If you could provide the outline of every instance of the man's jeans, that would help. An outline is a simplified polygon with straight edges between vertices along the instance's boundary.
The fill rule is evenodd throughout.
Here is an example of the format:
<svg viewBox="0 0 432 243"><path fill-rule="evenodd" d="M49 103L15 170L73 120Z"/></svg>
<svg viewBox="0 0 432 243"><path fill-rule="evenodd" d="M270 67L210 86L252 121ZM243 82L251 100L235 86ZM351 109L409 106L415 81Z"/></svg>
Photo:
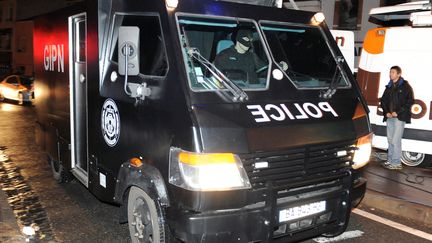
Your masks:
<svg viewBox="0 0 432 243"><path fill-rule="evenodd" d="M388 151L388 160L391 164L396 165L400 165L401 163L402 147L402 137L404 129L405 123L404 121L401 121L397 118L388 118L387 121L387 129Z"/></svg>

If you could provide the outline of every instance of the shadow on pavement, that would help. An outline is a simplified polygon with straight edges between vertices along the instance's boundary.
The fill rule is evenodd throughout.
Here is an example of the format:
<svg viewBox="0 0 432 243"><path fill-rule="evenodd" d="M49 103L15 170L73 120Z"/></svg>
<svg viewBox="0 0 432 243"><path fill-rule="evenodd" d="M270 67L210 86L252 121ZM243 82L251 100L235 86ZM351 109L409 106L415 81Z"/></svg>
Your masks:
<svg viewBox="0 0 432 243"><path fill-rule="evenodd" d="M368 189L396 198L405 200L409 202L420 204L425 206L432 207L432 168L412 167L404 166L402 170L390 170L381 166L381 162L377 159L372 159L365 171L365 176L368 181Z"/></svg>

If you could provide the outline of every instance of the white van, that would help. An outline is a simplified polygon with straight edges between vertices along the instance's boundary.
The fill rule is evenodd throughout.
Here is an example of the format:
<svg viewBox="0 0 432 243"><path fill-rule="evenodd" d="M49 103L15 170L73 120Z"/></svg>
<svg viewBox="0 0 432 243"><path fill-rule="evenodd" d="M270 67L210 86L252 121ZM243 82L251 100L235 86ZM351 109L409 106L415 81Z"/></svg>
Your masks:
<svg viewBox="0 0 432 243"><path fill-rule="evenodd" d="M355 46L354 33L353 31L341 30L330 30L339 48L345 59L345 60L353 74L355 71L354 67L355 53Z"/></svg>
<svg viewBox="0 0 432 243"><path fill-rule="evenodd" d="M373 147L387 150L386 125L383 121L382 111L379 105L379 99L382 95L386 85L389 81L389 70L391 66L397 65L402 68L402 75L411 85L414 91L415 103L412 107L412 124L406 124L402 142L402 163L411 166L416 166L423 162L426 154L432 154L432 96L430 92L432 85L431 67L432 47L432 25L431 4L427 1L420 1L388 7L375 8L370 11L370 21L385 26L369 30L365 37L358 69L357 80L369 106L371 123L374 132Z"/></svg>

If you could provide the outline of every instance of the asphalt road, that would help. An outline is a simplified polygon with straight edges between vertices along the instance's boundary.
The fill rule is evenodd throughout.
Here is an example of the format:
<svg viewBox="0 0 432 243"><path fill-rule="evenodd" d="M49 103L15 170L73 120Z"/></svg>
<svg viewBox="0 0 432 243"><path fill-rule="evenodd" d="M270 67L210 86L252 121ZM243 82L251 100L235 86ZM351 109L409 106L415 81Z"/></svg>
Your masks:
<svg viewBox="0 0 432 243"><path fill-rule="evenodd" d="M35 196L31 197L39 202L46 214L47 226L51 229L46 229L47 235L45 239L56 242L129 242L127 225L119 225L118 220L119 208L115 206L106 204L99 201L76 180L63 184L59 184L52 179L51 172L45 156L34 143L34 125L35 119L34 106L19 106L11 102L9 103L0 103L0 148L10 157L12 165L17 168ZM314 239L303 242L372 242L376 243L383 242L430 242L427 240L353 213L346 233L343 240L331 239ZM423 225L416 225L401 218L390 218L390 219L420 230L427 231L431 234L432 230ZM369 209L362 208L376 214L389 218L389 216Z"/></svg>

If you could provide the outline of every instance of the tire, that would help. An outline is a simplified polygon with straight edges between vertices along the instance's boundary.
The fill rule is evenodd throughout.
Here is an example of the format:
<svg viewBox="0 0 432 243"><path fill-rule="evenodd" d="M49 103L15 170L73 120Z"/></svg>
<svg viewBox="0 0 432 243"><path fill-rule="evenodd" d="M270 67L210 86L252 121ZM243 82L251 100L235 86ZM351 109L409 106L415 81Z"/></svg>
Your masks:
<svg viewBox="0 0 432 243"><path fill-rule="evenodd" d="M424 162L422 163L422 167L428 168L432 168L432 155L428 154L426 154Z"/></svg>
<svg viewBox="0 0 432 243"><path fill-rule="evenodd" d="M408 166L417 166L421 164L425 159L425 155L424 153L420 153L405 151L404 152L403 150L401 159L402 163Z"/></svg>
<svg viewBox="0 0 432 243"><path fill-rule="evenodd" d="M69 181L71 177L69 176L69 172L66 170L61 161L54 160L53 158L49 158L50 165L54 179L59 183L64 183Z"/></svg>
<svg viewBox="0 0 432 243"><path fill-rule="evenodd" d="M138 243L159 242L164 243L171 242L169 229L165 221L163 210L159 202L154 200L140 188L132 186L129 192L127 209L128 219L128 223L131 241L133 243Z"/></svg>

